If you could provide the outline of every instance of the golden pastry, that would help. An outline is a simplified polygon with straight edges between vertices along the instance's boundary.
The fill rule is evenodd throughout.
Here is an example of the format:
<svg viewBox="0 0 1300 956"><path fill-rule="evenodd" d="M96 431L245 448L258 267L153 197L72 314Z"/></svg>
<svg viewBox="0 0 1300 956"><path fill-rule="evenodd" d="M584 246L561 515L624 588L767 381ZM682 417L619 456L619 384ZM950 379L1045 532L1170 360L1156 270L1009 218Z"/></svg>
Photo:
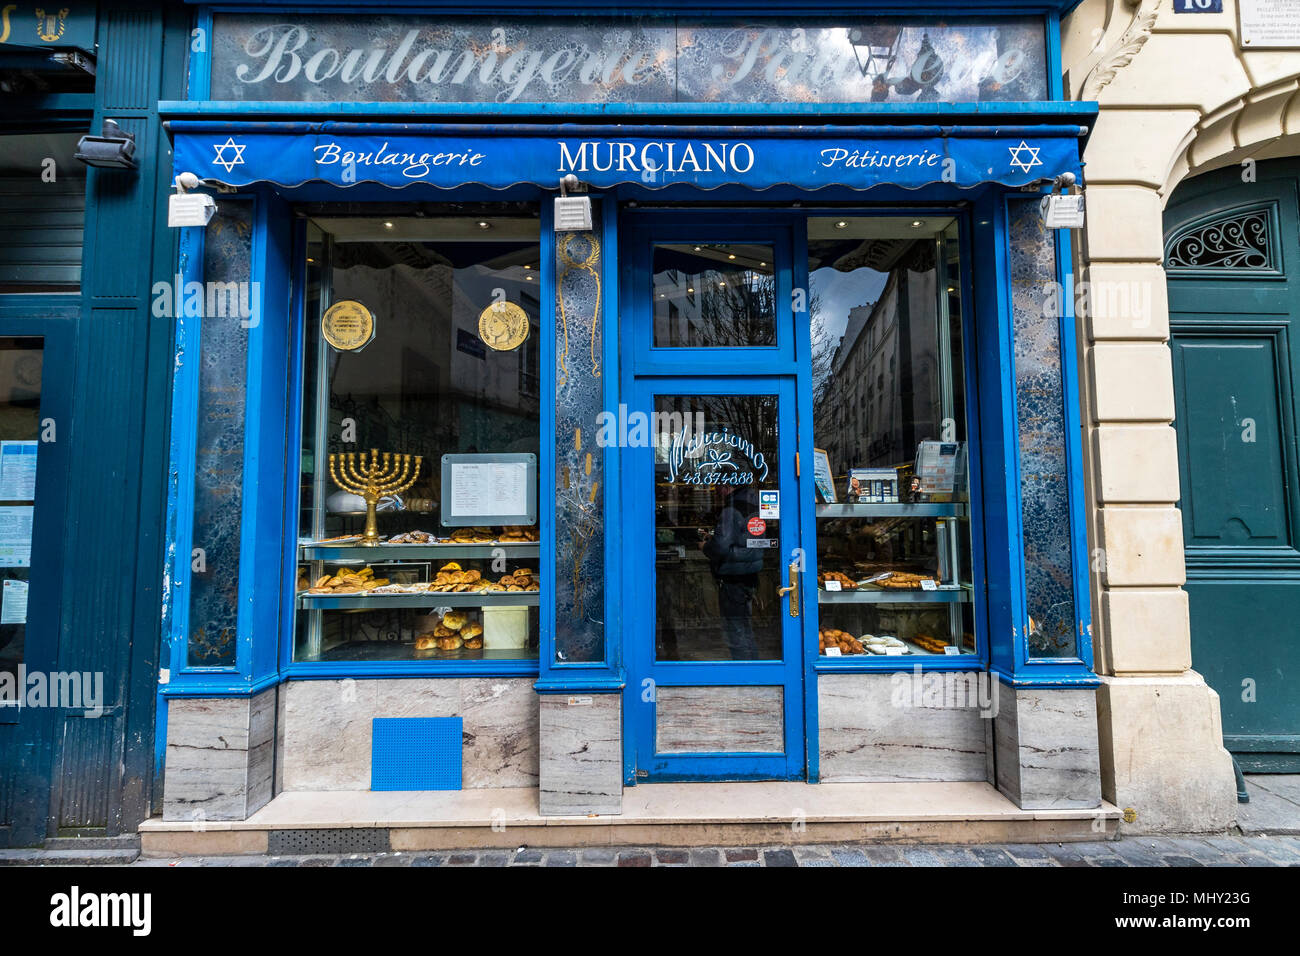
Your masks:
<svg viewBox="0 0 1300 956"><path fill-rule="evenodd" d="M464 611L450 610L443 616L442 625L453 630L458 630L467 623L468 617Z"/></svg>
<svg viewBox="0 0 1300 956"><path fill-rule="evenodd" d="M483 631L483 627L479 622L470 621L463 625L459 630L460 635L467 641L471 639L482 635Z"/></svg>
<svg viewBox="0 0 1300 956"><path fill-rule="evenodd" d="M463 646L468 649L481 649L483 646L483 641L481 637L476 637L465 641Z"/></svg>
<svg viewBox="0 0 1300 956"><path fill-rule="evenodd" d="M427 650L431 650L435 648L437 639L433 634L426 634L415 637L415 650L420 651Z"/></svg>
<svg viewBox="0 0 1300 956"><path fill-rule="evenodd" d="M459 635L454 634L450 636L438 638L437 645L440 650L455 650L463 647L463 642Z"/></svg>

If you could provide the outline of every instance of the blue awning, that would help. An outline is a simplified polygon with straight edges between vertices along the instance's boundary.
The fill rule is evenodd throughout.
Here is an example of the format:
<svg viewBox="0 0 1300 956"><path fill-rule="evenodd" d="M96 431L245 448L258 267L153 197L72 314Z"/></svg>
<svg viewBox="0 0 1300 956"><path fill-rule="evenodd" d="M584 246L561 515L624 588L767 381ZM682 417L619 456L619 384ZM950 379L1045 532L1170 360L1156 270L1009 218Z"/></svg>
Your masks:
<svg viewBox="0 0 1300 956"><path fill-rule="evenodd" d="M231 186L267 183L290 187L314 181L346 186L370 182L397 188L418 183L447 188L474 183L498 189L524 183L554 188L568 172L592 187L606 188L628 183L654 189L683 183L705 189L736 184L760 190L783 184L811 190L834 185L864 190L885 183L912 189L938 182L965 188L991 182L1016 187L1049 180L1066 171L1081 175L1080 151L1087 128L1076 125L1008 126L635 126L425 125L370 123L216 122L208 120L172 120L175 170Z"/></svg>

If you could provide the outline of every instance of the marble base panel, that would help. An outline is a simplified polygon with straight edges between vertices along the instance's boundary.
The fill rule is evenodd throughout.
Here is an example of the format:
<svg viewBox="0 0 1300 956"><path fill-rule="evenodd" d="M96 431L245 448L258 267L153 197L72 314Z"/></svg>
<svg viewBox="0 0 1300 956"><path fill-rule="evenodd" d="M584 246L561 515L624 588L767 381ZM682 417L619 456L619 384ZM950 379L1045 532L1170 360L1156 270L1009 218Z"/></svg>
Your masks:
<svg viewBox="0 0 1300 956"><path fill-rule="evenodd" d="M282 742L279 757L284 791L370 790L372 723L375 718L412 717L461 717L463 721L463 789L535 787L538 783L538 714L532 678L388 678L384 679L300 680L283 684Z"/></svg>
<svg viewBox="0 0 1300 956"><path fill-rule="evenodd" d="M560 694L536 694L540 712L540 778L539 809L542 816L561 816L579 814L621 814L623 801L622 770L622 720L620 695L607 693L571 697Z"/></svg>
<svg viewBox="0 0 1300 956"><path fill-rule="evenodd" d="M824 783L851 782L988 781L987 718L981 716L980 695L980 688L986 688L984 700L992 705L987 674L898 674L823 674L818 678L819 778ZM924 683L934 677L947 683Z"/></svg>
<svg viewBox="0 0 1300 956"><path fill-rule="evenodd" d="M277 691L274 687L250 698L172 698L168 703L163 809L163 819L171 821L241 821L271 801L273 793Z"/></svg>
<svg viewBox="0 0 1300 956"><path fill-rule="evenodd" d="M1102 802L1095 688L1014 688L1001 686L1001 703L994 728L996 787L1022 809L1035 810L1098 808Z"/></svg>

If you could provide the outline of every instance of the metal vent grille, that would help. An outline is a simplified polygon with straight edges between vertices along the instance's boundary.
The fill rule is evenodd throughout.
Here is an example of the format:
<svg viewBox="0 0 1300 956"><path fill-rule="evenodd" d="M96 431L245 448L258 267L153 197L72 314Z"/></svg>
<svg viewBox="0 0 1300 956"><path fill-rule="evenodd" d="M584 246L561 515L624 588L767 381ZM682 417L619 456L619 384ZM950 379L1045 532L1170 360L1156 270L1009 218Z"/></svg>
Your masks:
<svg viewBox="0 0 1300 956"><path fill-rule="evenodd" d="M388 829L370 828L340 828L336 829L310 829L274 830L269 833L269 854L276 855L374 853L387 852L390 848Z"/></svg>

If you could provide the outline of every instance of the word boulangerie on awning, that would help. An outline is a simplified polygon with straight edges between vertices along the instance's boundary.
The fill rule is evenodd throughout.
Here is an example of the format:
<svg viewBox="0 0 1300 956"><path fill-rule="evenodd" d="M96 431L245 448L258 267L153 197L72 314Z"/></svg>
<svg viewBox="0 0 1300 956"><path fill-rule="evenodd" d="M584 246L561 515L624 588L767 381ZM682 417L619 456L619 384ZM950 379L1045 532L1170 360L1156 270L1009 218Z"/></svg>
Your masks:
<svg viewBox="0 0 1300 956"><path fill-rule="evenodd" d="M1080 138L1086 131L1078 126L992 127L657 127L565 126L548 128L336 123L221 123L179 120L172 122L175 170L233 186L264 182L287 186L318 181L346 186L369 182L395 187L421 183L447 188L473 183L500 189L525 182L553 188L568 172L596 188L633 183L654 189L682 183L708 189L734 183L758 189L781 185L812 189L835 185L863 189L886 183L912 188L940 182L968 187L991 181L1017 187L1053 178L1066 171L1078 173Z"/></svg>

